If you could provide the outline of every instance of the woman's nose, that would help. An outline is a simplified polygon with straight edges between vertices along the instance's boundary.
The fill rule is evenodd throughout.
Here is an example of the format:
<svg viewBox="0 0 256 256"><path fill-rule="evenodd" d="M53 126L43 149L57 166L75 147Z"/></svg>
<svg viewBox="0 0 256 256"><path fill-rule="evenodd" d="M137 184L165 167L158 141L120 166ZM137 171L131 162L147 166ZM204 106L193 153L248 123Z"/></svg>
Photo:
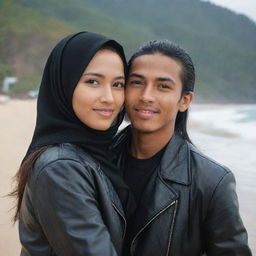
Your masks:
<svg viewBox="0 0 256 256"><path fill-rule="evenodd" d="M101 102L109 104L112 104L114 102L113 91L112 93L112 88L107 86L102 92L101 98Z"/></svg>

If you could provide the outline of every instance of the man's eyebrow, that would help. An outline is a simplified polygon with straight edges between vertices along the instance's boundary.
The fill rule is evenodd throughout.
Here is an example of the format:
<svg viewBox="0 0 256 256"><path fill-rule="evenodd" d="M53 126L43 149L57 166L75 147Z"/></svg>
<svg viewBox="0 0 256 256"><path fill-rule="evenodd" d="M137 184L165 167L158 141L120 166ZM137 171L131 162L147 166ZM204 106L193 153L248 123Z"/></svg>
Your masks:
<svg viewBox="0 0 256 256"><path fill-rule="evenodd" d="M129 78L134 77L141 78L139 79L144 79L145 77L143 75L136 73L131 73L130 75L129 73Z"/></svg>
<svg viewBox="0 0 256 256"><path fill-rule="evenodd" d="M160 77L156 79L157 81L166 82L166 81L169 82L173 83L175 85L176 84L174 80L168 77Z"/></svg>
<svg viewBox="0 0 256 256"><path fill-rule="evenodd" d="M159 77L155 79L157 80L155 81L157 81L166 82L164 81L170 82L175 85L176 84L174 80L168 77ZM135 77L142 79L145 79L145 76L142 75L135 72L136 73L132 73L128 76L130 77L128 78Z"/></svg>

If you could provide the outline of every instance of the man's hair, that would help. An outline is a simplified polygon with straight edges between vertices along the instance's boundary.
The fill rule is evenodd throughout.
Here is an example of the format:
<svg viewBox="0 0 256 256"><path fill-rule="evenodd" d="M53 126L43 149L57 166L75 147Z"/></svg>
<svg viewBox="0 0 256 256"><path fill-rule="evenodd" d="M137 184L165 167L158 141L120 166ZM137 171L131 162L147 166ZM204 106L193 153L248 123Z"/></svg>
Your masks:
<svg viewBox="0 0 256 256"><path fill-rule="evenodd" d="M190 93L194 91L195 77L195 70L194 65L190 56L184 49L179 46L168 40L154 40L144 43L138 50L138 51L133 54L128 63L128 74L134 60L138 57L144 55L157 54L157 53L171 58L179 62L182 66L182 70L180 76L182 83L182 90L181 97L186 94ZM182 112L178 112L176 119L175 126L175 131L179 133L183 138L192 143L188 135L187 130L187 124L188 110Z"/></svg>

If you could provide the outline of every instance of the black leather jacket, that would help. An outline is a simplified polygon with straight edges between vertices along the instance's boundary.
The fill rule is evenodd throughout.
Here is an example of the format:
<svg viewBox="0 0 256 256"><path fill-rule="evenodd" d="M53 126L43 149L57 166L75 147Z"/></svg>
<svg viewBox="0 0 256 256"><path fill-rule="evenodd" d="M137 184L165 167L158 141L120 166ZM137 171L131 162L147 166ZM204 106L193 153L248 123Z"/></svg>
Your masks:
<svg viewBox="0 0 256 256"><path fill-rule="evenodd" d="M62 145L52 147L43 152L37 160L34 166L24 193L20 215L19 228L20 238L22 245L21 255L42 256L50 255L67 256L98 256L102 255L107 256L114 256L121 255L122 247L126 226L124 215L120 201L111 183L101 170L98 164L80 148L71 144L60 144Z"/></svg>
<svg viewBox="0 0 256 256"><path fill-rule="evenodd" d="M205 156L201 153L192 145L187 142L178 134L174 134L168 145L157 169L142 196L141 202L137 209L135 220L132 224L132 241L125 255L138 256L197 256L201 255L216 256L248 256L252 255L247 243L247 233L240 217L239 213L237 196L235 190L235 180L231 171ZM124 152L124 146L127 145L129 137L126 129L118 135L115 144L113 145L114 151L118 152L117 157L117 163L122 169L122 152Z"/></svg>

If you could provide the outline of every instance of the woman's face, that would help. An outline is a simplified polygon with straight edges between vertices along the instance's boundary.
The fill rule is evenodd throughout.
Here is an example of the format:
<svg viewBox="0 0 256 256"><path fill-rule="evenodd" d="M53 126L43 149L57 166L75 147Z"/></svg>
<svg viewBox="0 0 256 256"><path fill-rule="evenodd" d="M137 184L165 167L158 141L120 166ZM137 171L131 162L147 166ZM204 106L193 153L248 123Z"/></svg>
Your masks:
<svg viewBox="0 0 256 256"><path fill-rule="evenodd" d="M122 60L118 54L108 49L98 50L84 71L74 91L72 101L73 109L76 115L84 124L93 129L100 130L107 130L117 116L124 102L124 86L125 82L124 73L124 65Z"/></svg>

